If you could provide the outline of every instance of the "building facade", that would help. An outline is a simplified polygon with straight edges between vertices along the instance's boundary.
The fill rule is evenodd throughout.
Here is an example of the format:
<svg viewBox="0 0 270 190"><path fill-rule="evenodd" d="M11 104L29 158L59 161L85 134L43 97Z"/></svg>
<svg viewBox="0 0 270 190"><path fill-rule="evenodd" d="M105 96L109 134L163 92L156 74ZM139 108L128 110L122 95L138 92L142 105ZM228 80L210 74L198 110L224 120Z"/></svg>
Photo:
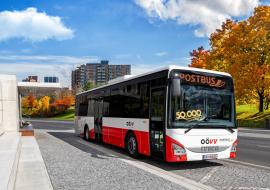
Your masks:
<svg viewBox="0 0 270 190"><path fill-rule="evenodd" d="M59 78L54 76L45 76L44 78L44 82L47 83L59 83Z"/></svg>
<svg viewBox="0 0 270 190"><path fill-rule="evenodd" d="M131 65L110 65L108 60L103 60L99 63L88 63L80 66L76 69L72 71L72 89L75 90L78 88L83 87L87 82L91 82L95 85L102 85L108 83L108 81L124 75L130 75L131 71Z"/></svg>
<svg viewBox="0 0 270 190"><path fill-rule="evenodd" d="M38 82L38 76L28 76L27 78L22 80L24 82Z"/></svg>

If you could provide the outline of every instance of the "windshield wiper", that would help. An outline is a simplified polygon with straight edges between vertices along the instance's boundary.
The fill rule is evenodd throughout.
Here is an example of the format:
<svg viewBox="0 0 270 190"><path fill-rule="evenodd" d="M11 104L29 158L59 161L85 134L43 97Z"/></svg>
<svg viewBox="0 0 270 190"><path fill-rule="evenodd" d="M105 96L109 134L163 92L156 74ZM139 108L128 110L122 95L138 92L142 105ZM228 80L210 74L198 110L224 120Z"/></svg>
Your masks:
<svg viewBox="0 0 270 190"><path fill-rule="evenodd" d="M198 122L198 123L190 127L186 130L185 131L185 135L187 133L192 129L196 127L201 126L199 125L201 121L206 121L210 119L208 117L204 117L204 118L198 120L194 120ZM194 121L193 119L192 121ZM190 122L191 122L191 121L190 120Z"/></svg>
<svg viewBox="0 0 270 190"><path fill-rule="evenodd" d="M199 125L200 127L200 122L203 121L204 121L204 122L209 120L209 119L217 117L215 116L217 115L212 115L210 116L206 116L203 118L195 121L199 122L198 123L190 127L186 130L185 131L185 135L187 133L194 128L198 127ZM225 125L222 125L222 127L223 127L230 132L233 133L235 132L233 129Z"/></svg>
<svg viewBox="0 0 270 190"><path fill-rule="evenodd" d="M201 125L198 125L201 123L198 122L198 123L190 127L186 130L185 131L184 133L186 134L187 133L192 129ZM196 121L201 121L202 120L198 120Z"/></svg>

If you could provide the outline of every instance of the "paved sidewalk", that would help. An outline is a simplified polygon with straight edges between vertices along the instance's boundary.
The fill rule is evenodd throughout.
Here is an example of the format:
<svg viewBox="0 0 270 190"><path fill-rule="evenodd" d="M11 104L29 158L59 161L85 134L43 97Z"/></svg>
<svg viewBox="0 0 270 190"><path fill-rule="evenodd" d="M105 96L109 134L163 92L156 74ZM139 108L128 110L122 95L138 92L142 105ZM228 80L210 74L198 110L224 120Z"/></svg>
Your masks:
<svg viewBox="0 0 270 190"><path fill-rule="evenodd" d="M0 136L0 190L11 190L15 187L14 186L18 164L20 154L21 146L21 137L20 133L16 132L5 132L4 134Z"/></svg>
<svg viewBox="0 0 270 190"><path fill-rule="evenodd" d="M19 160L17 175L15 185L15 190L52 190L53 188L50 180L40 151L37 143L35 137L22 137L21 141L22 145L21 150L21 154Z"/></svg>

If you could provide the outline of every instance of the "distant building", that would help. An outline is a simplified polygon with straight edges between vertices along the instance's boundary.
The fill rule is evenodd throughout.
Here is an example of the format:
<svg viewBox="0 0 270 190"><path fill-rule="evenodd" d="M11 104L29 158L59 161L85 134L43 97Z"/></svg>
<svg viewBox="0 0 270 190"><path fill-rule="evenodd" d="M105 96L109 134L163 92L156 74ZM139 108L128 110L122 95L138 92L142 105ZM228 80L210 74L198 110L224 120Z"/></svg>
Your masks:
<svg viewBox="0 0 270 190"><path fill-rule="evenodd" d="M18 82L18 87L20 94L22 97L30 95L33 95L38 98L45 96L53 96L58 97L59 94L65 93L69 93L70 90L68 88L62 87L60 83L55 83L47 82L49 83L41 82Z"/></svg>
<svg viewBox="0 0 270 190"><path fill-rule="evenodd" d="M27 78L22 80L24 82L38 82L38 76L28 76Z"/></svg>
<svg viewBox="0 0 270 190"><path fill-rule="evenodd" d="M108 81L124 75L130 75L131 71L131 65L110 65L108 60L103 60L99 63L90 63L84 64L80 66L76 69L72 71L72 83L71 81L72 89L75 90L79 87L83 87L88 81L93 83L95 85L100 85L108 83Z"/></svg>
<svg viewBox="0 0 270 190"><path fill-rule="evenodd" d="M59 83L59 78L54 76L45 76L44 78L44 82L47 83Z"/></svg>

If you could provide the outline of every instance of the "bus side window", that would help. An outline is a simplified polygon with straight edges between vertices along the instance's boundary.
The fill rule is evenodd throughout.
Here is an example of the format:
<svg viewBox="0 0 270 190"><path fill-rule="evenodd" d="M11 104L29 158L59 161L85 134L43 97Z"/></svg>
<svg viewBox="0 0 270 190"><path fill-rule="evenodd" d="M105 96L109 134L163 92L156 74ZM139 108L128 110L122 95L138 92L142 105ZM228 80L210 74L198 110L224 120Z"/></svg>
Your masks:
<svg viewBox="0 0 270 190"><path fill-rule="evenodd" d="M147 83L144 83L140 84L140 92L141 104L140 108L141 106L141 111L140 111L142 119L143 118L149 118L149 86L147 86Z"/></svg>
<svg viewBox="0 0 270 190"><path fill-rule="evenodd" d="M91 116L93 117L94 115L94 100L90 99L88 102L88 114L86 115Z"/></svg>
<svg viewBox="0 0 270 190"><path fill-rule="evenodd" d="M79 108L79 116L87 116L88 108L88 102L82 102L84 103L80 103Z"/></svg>
<svg viewBox="0 0 270 190"><path fill-rule="evenodd" d="M109 117L110 105L109 97L104 97L103 102L103 116L105 117Z"/></svg>

